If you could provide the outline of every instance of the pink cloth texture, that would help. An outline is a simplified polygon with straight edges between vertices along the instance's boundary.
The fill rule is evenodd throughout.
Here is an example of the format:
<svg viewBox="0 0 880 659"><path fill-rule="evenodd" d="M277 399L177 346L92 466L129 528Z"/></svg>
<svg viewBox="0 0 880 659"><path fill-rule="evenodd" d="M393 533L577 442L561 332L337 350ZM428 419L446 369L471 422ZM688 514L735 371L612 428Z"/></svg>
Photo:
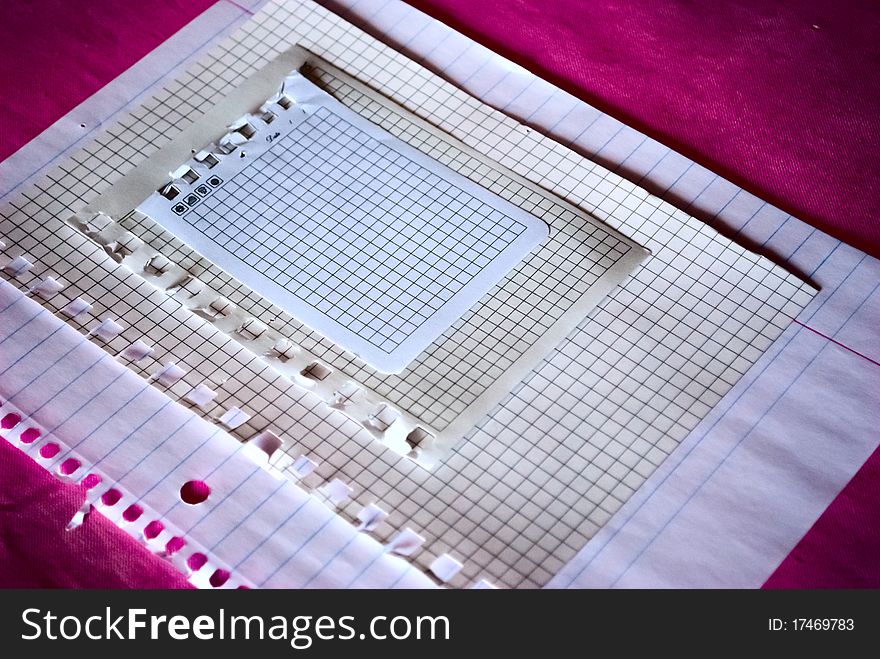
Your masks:
<svg viewBox="0 0 880 659"><path fill-rule="evenodd" d="M880 177L877 164L880 143L880 5L874 0L725 0L709 2L686 0L407 0L412 4L604 111L633 126L807 222L874 255L880 257Z"/></svg>
<svg viewBox="0 0 880 659"><path fill-rule="evenodd" d="M766 582L764 588L837 588L848 586L880 588L880 449L877 449Z"/></svg>
<svg viewBox="0 0 880 659"><path fill-rule="evenodd" d="M104 516L94 513L87 516L83 524L73 530L65 530L68 523L85 501L85 492L80 486L60 481L4 439L0 439L0 588L186 588L190 586L184 577L168 562L154 555Z"/></svg>
<svg viewBox="0 0 880 659"><path fill-rule="evenodd" d="M121 0L90 0L84 3L65 0L48 0L30 1L12 0L3 4L0 22L0 88L4 93L4 102L0 104L0 160L5 159L65 114L151 51L218 0L152 0L146 3Z"/></svg>

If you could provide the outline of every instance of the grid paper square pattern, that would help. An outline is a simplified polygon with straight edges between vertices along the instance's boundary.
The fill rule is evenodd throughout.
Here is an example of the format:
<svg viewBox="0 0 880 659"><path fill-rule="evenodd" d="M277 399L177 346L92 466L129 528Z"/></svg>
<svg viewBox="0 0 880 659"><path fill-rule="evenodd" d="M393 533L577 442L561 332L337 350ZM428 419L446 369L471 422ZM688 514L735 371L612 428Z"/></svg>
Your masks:
<svg viewBox="0 0 880 659"><path fill-rule="evenodd" d="M523 181L463 150L459 145L415 123L397 108L379 103L312 62L301 73L317 81L361 121L380 128L452 170L467 177L502 200L512 203L525 221L543 220L540 233L550 226L550 235L483 297L458 309L470 307L432 344L412 357L408 367L392 374L381 372L348 350L305 308L299 309L298 320L277 307L265 311L265 298L251 292L256 287L279 303L287 291L272 290L275 280L248 279L253 273L236 271L246 283L228 281L230 275L173 238L175 233L217 263L223 263L223 255L214 254L215 247L167 212L168 203L157 194L120 221L124 227L144 238L158 232L154 246L164 252L164 245L174 243L174 260L252 315L264 318L287 337L379 398L412 415L440 439L442 447L457 442L491 406L483 396L494 384L519 381L529 369L520 369L516 377L511 374L527 357L533 366L547 351L529 351L552 331L559 341L600 297L573 316L572 308L598 292L611 290L608 281L617 281L612 271L634 268L643 251L599 223ZM296 74L287 79L292 88L309 95L315 92L313 84ZM517 242L533 244L539 229L531 223L527 236L519 236ZM516 260L497 243L506 268ZM221 164L229 176L239 159L233 158ZM152 218L158 218L170 231L156 228Z"/></svg>
<svg viewBox="0 0 880 659"><path fill-rule="evenodd" d="M460 173L465 174L495 194L551 225L550 237L504 279L497 288L454 323L444 336L411 363L410 367L399 374L386 375L375 371L363 362L340 352L338 347L295 322L286 326L292 339L383 398L406 409L433 428L442 431L460 415L569 310L573 303L589 292L604 274L630 252L632 247L599 224L591 222L503 172L492 169L454 145L417 126L322 69L314 67L308 73L339 100L365 118Z"/></svg>
<svg viewBox="0 0 880 659"><path fill-rule="evenodd" d="M311 488L338 477L355 488L340 513L353 520L363 506L376 501L390 514L373 532L385 541L406 525L428 540L411 560L426 570L436 556L449 552L465 565L450 585L465 587L481 577L507 587L540 587L574 555L673 450L813 297L808 285L632 183L492 109L315 5L286 2L271 4L187 74L66 161L5 208L0 231L6 241L32 255L36 267L18 283L29 288L38 276L52 273L68 286L45 305L55 311L78 295L93 303L93 314L70 322L85 333L103 316L114 316L126 329L106 346L117 353L142 336L157 352L133 368L146 375L171 358L188 372L167 394L180 399L194 386L205 382L219 394L203 413L212 417L235 405L251 416L234 434L245 439L268 427L283 437L291 457L306 453L321 463L302 485ZM130 271L113 263L98 246L63 223L70 213L102 191L210 107L214 100L298 41L496 161L564 196L652 250L652 257L537 367L521 386L487 416L436 472L429 472L377 444L359 425L283 378L262 361ZM140 227L139 234L184 267L212 267L151 222ZM270 318L279 310L214 268L226 296L259 317ZM489 177L477 164L426 136L426 151L462 174ZM526 203L517 189L506 198Z"/></svg>
<svg viewBox="0 0 880 659"><path fill-rule="evenodd" d="M323 106L312 113L186 214L185 219L229 254L252 266L293 294L300 302L322 313L384 353L391 354L418 329L425 325L527 230L526 225L496 209L374 138Z"/></svg>
<svg viewBox="0 0 880 659"><path fill-rule="evenodd" d="M303 69L305 76L316 80L360 120L380 128L457 173L463 174L502 200L514 204L527 222L541 220L540 234L549 226L551 234L481 299L458 309L470 307L438 339L413 357L407 368L392 374L383 373L352 353L313 317L306 316L307 308L300 309L299 320L276 306L266 311L266 300L251 289L271 290L275 280L249 280L250 271L225 272L173 237L174 232L219 264L223 255L213 255L215 244L200 242L203 236L167 212L168 203L157 194L120 221L124 227L144 238L159 232L152 245L162 251L172 243L174 260L249 313L270 322L286 336L381 399L409 413L438 436L444 446L457 442L490 407L481 396L497 383L519 381L527 371L510 375L529 350L552 331L567 333L587 309L572 320L572 307L605 285L612 269L633 268L641 251L603 225L510 174L465 152L456 142L419 126L398 110L377 102L314 62ZM315 92L313 85L297 73L287 81L307 95ZM240 159L232 158L220 165L230 177ZM502 243L487 248L491 254L500 246L501 257L508 258ZM228 280L235 273L252 287ZM539 229L531 223L528 235L532 242ZM154 217L168 227L169 232L155 226ZM277 303L287 291L273 291ZM238 197L245 204L252 203L248 195ZM534 358L533 364L547 353L543 351Z"/></svg>

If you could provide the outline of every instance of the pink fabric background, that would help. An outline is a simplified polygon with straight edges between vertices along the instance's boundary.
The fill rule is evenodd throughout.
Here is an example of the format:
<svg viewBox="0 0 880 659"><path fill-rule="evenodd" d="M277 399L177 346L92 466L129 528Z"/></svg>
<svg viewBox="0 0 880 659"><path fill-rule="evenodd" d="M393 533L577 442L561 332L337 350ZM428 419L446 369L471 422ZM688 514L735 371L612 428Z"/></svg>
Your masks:
<svg viewBox="0 0 880 659"><path fill-rule="evenodd" d="M148 1L94 0L75 2L68 0L48 0L30 1L12 0L3 2L0 23L0 88L4 93L4 100L0 105L0 160L4 159L156 47L218 0L152 0Z"/></svg>
<svg viewBox="0 0 880 659"><path fill-rule="evenodd" d="M63 530L85 500L85 493L78 485L63 483L38 465L29 457L0 438L0 588L190 588L185 578L167 562L158 558L100 514L90 514L81 526L71 531Z"/></svg>
<svg viewBox="0 0 880 659"><path fill-rule="evenodd" d="M880 76L880 13L875 2L750 0L704 3L668 0L578 2L574 0L410 0L414 4L541 75L810 222L877 255L880 251L880 186L875 163L880 148ZM0 86L6 100L0 106L0 160L8 156L212 4L215 0L154 0L150 2L88 1L5 2L0 29ZM84 498L78 487L59 483L28 458L0 440L0 586L89 587L187 587L184 578L98 514L73 531L61 531ZM880 586L877 557L880 521L880 454L878 450L767 583L768 587L813 586Z"/></svg>
<svg viewBox="0 0 880 659"><path fill-rule="evenodd" d="M8 156L160 44L217 0L153 0L149 2L44 0L4 2L0 22L0 86L4 100L0 105L0 161ZM190 584L165 561L156 557L100 514L90 515L82 526L70 532L62 530L86 498L78 486L61 483L18 450L0 438L0 587L185 588Z"/></svg>
<svg viewBox="0 0 880 659"><path fill-rule="evenodd" d="M870 458L765 583L764 588L801 588L880 587L880 448Z"/></svg>

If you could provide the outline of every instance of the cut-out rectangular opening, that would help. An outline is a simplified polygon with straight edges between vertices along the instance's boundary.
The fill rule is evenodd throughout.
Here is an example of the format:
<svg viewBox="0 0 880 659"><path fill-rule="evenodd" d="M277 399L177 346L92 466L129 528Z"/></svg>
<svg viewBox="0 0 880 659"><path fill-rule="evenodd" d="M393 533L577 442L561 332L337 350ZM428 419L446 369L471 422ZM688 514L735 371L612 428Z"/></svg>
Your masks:
<svg viewBox="0 0 880 659"><path fill-rule="evenodd" d="M245 123L236 130L247 139L251 139L256 133L256 129L249 123Z"/></svg>
<svg viewBox="0 0 880 659"><path fill-rule="evenodd" d="M418 448L424 444L430 443L430 440L434 439L435 436L420 427L416 427L408 434L405 440L412 450Z"/></svg>
<svg viewBox="0 0 880 659"><path fill-rule="evenodd" d="M220 159L214 154L209 153L200 161L209 169L213 168L220 163Z"/></svg>
<svg viewBox="0 0 880 659"><path fill-rule="evenodd" d="M300 372L303 376L316 381L322 381L328 377L333 371L331 368L320 362L317 361L310 364Z"/></svg>
<svg viewBox="0 0 880 659"><path fill-rule="evenodd" d="M180 190L175 186L170 184L165 186L160 190L160 194L168 200L172 200L179 196Z"/></svg>
<svg viewBox="0 0 880 659"><path fill-rule="evenodd" d="M263 431L248 441L249 444L259 449L270 459L277 450L281 448L282 444L282 440L277 435L270 431Z"/></svg>

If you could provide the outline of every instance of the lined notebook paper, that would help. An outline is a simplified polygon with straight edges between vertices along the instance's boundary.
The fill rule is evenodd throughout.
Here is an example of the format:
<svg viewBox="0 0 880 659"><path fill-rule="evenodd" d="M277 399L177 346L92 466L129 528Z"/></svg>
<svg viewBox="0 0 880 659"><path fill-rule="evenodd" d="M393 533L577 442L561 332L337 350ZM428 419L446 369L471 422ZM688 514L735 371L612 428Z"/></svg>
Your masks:
<svg viewBox="0 0 880 659"><path fill-rule="evenodd" d="M85 485L93 484L87 498L101 512L155 552L165 554L199 586L412 588L433 586L433 582L408 562L392 555L382 545L335 514L326 505L285 478L273 477L261 464L258 456L220 429L183 408L107 353L5 282L0 282L0 415L3 419L2 437L27 452L46 469ZM181 490L186 483L205 483L211 492L205 501L191 505L182 499Z"/></svg>

